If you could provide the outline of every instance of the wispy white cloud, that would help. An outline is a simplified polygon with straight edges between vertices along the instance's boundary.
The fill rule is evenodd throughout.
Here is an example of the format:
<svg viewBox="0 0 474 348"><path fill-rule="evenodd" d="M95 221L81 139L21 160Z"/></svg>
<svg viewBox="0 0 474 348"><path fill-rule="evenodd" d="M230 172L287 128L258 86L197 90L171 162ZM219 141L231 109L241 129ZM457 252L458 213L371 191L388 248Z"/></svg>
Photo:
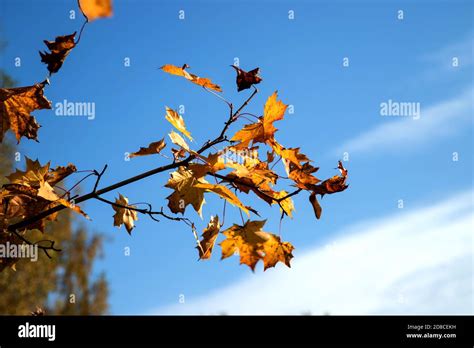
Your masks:
<svg viewBox="0 0 474 348"><path fill-rule="evenodd" d="M437 50L429 53L420 57L421 60L429 63L433 66L433 70L430 72L435 72L439 75L440 72L453 69L453 58L457 58L459 66L455 69L462 69L471 66L473 62L472 48L474 43L474 37L473 32L469 32L466 36L462 37L457 41L441 47Z"/></svg>
<svg viewBox="0 0 474 348"><path fill-rule="evenodd" d="M440 203L375 220L365 221L345 229L329 244L311 249L302 254L297 253L291 269L280 267L262 273L258 272L227 286L195 299L186 298L186 303L157 309L151 312L158 314L299 314L307 313L320 314L328 312L332 314L473 314L473 240L474 220L473 191L469 190L465 193L458 194Z"/></svg>
<svg viewBox="0 0 474 348"><path fill-rule="evenodd" d="M458 96L441 102L426 108L421 104L421 114L419 119L414 119L411 117L396 117L380 116L381 124L349 140L339 147L336 151L339 154L343 152L356 153L370 153L376 151L399 151L404 148L429 142L455 133L460 130L472 121L473 104L472 104L474 88L470 87Z"/></svg>

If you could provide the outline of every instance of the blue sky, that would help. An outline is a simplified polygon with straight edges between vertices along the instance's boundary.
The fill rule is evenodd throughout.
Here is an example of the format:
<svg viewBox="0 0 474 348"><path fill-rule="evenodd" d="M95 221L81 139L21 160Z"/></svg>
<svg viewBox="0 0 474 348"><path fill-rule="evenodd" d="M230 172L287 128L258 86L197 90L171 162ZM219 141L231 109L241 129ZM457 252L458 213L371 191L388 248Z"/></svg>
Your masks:
<svg viewBox="0 0 474 348"><path fill-rule="evenodd" d="M70 54L60 72L52 77L45 94L54 104L63 100L96 103L96 117L58 117L51 111L35 112L40 124L39 143L22 141L21 150L27 156L60 165L71 162L81 169L99 169L108 163L109 169L101 184L106 185L166 163L163 157L146 157L124 161L124 154L165 136L172 128L164 119L164 107L185 106L184 118L197 146L219 132L227 116L226 106L216 98L182 79L167 75L156 69L164 64L189 64L195 74L210 77L223 88L225 97L238 104L248 96L247 92L236 93L234 71L229 67L237 56L242 68L248 70L259 67L264 80L259 86L260 93L248 108L248 112L261 113L266 99L276 89L283 101L294 106L295 112L279 123L277 137L285 146L299 146L320 168L319 177L325 178L336 174L334 168L347 150L350 188L343 193L323 198L323 219L316 221L306 195L295 198L295 219L283 221L282 236L296 247L295 260L350 234L365 232L359 222L400 214L397 200L404 199L404 212L409 214L429 205L448 201L462 192L472 192L473 165L472 76L473 4L468 1L377 2L321 1L114 1L114 18L94 21L86 27L80 43ZM93 219L87 226L113 238L106 244L104 258L96 268L106 270L111 287L111 312L115 314L137 314L161 312L161 308L172 308L171 312L186 311L186 307L174 308L183 293L187 303L200 303L209 294L242 282L278 277L282 279L300 271L280 266L263 274L261 267L253 275L246 266L238 266L238 256L220 262L217 249L211 262L198 262L193 235L185 226L165 221L157 223L140 216L132 236L112 226L112 208L96 202L87 202L83 207ZM43 80L47 73L36 52L45 49L42 40L78 31L83 21L75 1L44 1L6 0L1 3L0 32L8 44L1 61L2 67L23 86ZM169 176L165 174L143 180L118 191L134 201L147 201L158 207L167 203L165 198L171 191L163 187ZM380 104L388 100L421 103L421 119L380 116ZM260 204L254 204L268 221L265 230L278 233L279 212ZM203 211L204 222L189 210L201 229L211 214L221 214L222 203L210 198ZM400 244L399 258L403 259L404 245L419 228L407 227ZM241 221L236 211L226 215L226 224ZM311 278L311 271L324 267L316 262L304 274ZM331 286L327 280L317 288L329 290ZM459 67L452 67L452 57L459 57ZM77 10L75 21L69 18L69 10ZM131 256L124 256L123 247L131 247ZM252 295L232 299L245 303ZM178 20L179 10L185 10L185 20ZM15 57L21 57L21 67L14 67ZM131 67L123 67L125 57L130 58ZM399 9L405 11L403 20L397 19ZM349 57L349 67L343 67L343 57ZM252 203L252 196L242 196L246 203ZM452 161L453 151L458 153L459 161ZM287 18L290 10L294 11L294 21ZM438 249L429 247L426 252L438 253ZM205 308L193 307L193 311L206 312ZM370 279L370 272L358 279ZM383 256L377 262L384 268ZM446 234L454 226L446 225Z"/></svg>

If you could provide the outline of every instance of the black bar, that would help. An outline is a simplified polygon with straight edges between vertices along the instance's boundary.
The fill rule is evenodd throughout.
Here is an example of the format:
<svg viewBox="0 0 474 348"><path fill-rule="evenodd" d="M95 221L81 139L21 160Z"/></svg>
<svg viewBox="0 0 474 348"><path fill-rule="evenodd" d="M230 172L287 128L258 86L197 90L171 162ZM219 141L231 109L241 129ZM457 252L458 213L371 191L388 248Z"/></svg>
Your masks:
<svg viewBox="0 0 474 348"><path fill-rule="evenodd" d="M91 346L91 344L108 345L129 345L135 347L160 344L213 345L225 346L229 344L238 344L244 346L251 344L267 345L280 344L290 347L319 344L344 345L391 345L466 347L474 347L474 321L472 316L96 316L84 317L66 316L62 317L46 316L40 317L24 316L10 317L2 316L0 320L0 348L35 346L63 346L75 344ZM19 338L19 327L28 323L30 331L33 325L55 325L55 340L50 342L47 338ZM422 335L416 337L406 335Z"/></svg>

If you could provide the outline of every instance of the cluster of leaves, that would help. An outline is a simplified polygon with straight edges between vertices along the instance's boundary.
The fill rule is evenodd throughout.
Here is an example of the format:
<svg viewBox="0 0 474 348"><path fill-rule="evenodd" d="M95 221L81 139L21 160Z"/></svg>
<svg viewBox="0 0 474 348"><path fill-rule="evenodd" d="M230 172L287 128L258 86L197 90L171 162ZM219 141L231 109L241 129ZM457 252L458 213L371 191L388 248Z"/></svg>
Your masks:
<svg viewBox="0 0 474 348"><path fill-rule="evenodd" d="M57 217L57 212L52 213L20 229L7 229L13 224L38 215L52 209L69 208L87 217L85 213L71 201L70 191L65 189L60 185L63 180L76 171L76 167L71 164L64 167L50 168L50 164L43 165L26 157L26 171L18 171L6 177L9 182L0 189L0 243L32 243L25 237L27 230L35 230L44 231L46 221L54 221ZM89 22L99 18L112 16L111 0L78 0L79 7L85 18L85 22L81 28L79 38L75 41L76 31L72 34L59 36L53 41L43 40L49 52L39 52L41 61L47 65L48 75L44 81L30 86L14 88L0 88L0 142L4 141L5 133L10 130L15 136L18 144L24 138L38 141L38 132L40 125L32 114L35 110L51 109L51 103L44 95L44 88L50 83L49 78L60 70L67 56L78 44L85 25ZM0 263L0 271L4 269L7 265L13 268L16 261L11 259L2 259ZM60 250L54 248L54 241L47 241L50 245L38 244L48 255L48 250Z"/></svg>
<svg viewBox="0 0 474 348"><path fill-rule="evenodd" d="M265 269L275 266L277 262L282 262L289 267L294 247L290 243L281 241L280 237L262 230L266 220L250 220L251 214L259 216L257 211L240 200L237 193L253 193L259 198L271 205L275 204L279 206L282 216L292 216L294 205L291 197L304 190L309 192L309 200L314 208L316 217L320 218L322 209L316 197L346 190L347 171L339 161L338 168L341 174L321 182L314 174L319 169L311 164L311 160L297 148L286 148L275 139L276 128L273 123L283 119L287 106L279 100L276 91L266 100L262 117L254 116L256 121L245 125L228 140L222 136L226 132L229 125L235 122L243 115L239 112L232 113L233 108L230 103L231 115L222 134L217 140L207 142L202 149L193 150L185 139L192 141L191 133L187 130L183 117L174 110L166 107L165 118L176 128L167 135L176 147L171 149L176 161L186 157L191 159L171 173L168 181L164 186L174 191L167 197L170 212L184 214L189 205L201 216L206 193L212 193L239 209L249 217L242 225L234 224L230 227L221 231L222 226L217 215L211 217L208 225L204 230L197 246L200 259L210 258L219 233L226 237L220 244L223 259L236 253L240 254L240 262L254 269L259 260L263 260ZM188 72L186 64L181 67L167 64L161 68L164 72L184 77L191 82L216 92L222 92L221 87L212 82L209 78L202 78ZM126 198L121 195L116 202L120 207L114 217L116 226L124 223L129 233L133 227L133 221L137 218L135 206L129 206ZM258 68L248 72L234 66L237 71L237 91L247 89L261 81ZM160 154L166 146L164 138L132 153L132 157ZM278 182L285 179L290 180L297 189L291 193L276 189ZM287 177L280 176L273 168L277 161L277 156L282 163ZM259 147L261 143L268 148L265 160L259 159ZM230 144L217 151L211 151L209 144L215 145L225 141ZM216 183L210 183L205 177L213 177ZM208 151L204 154L203 148Z"/></svg>
<svg viewBox="0 0 474 348"><path fill-rule="evenodd" d="M253 219L252 216L260 217L259 213L241 200L242 194L252 194L270 205L278 206L282 215L292 217L294 206L292 197L302 192L308 192L310 202L319 220L322 209L316 197L346 190L347 171L339 161L338 167L340 174L323 181L314 176L319 168L312 165L312 161L296 147L285 147L277 141L275 122L283 120L287 107L278 97L277 91L267 98L261 116L242 112L258 92L254 85L262 81L257 68L247 72L236 66L232 66L236 71L237 91L253 89L252 93L240 107L234 110L234 105L221 96L222 88L210 79L198 76L189 72L190 67L186 64L179 66L168 64L161 67L164 72L182 77L216 96L229 106L229 116L219 135L195 149L189 144L194 140L186 126L183 117L176 111L166 106L165 119L175 128L168 135L172 144L170 150L174 162L102 189L98 189L99 180L104 173L92 172L97 178L93 191L76 199L77 204L91 198L110 204L114 210L113 224L118 227L124 225L128 233L132 232L139 213L147 215L156 220L156 216L183 222L190 226L196 239L199 258L205 260L210 258L219 234L225 237L220 244L223 259L238 253L242 264L246 264L253 270L261 259L265 269L273 267L280 261L289 267L294 247L288 242L283 242L279 236L262 230L266 220ZM54 185L76 170L73 165L51 169L28 159L26 172L19 171L9 177L10 181L2 190L3 223L0 227L11 232L21 228L42 228L45 219L52 219L58 210L70 208L86 216L78 206L63 198L71 192L66 189L62 196L56 192ZM164 186L172 190L171 194L167 197L170 213L153 210L150 204L145 203L148 208L140 208L138 203L129 203L128 198L120 194L114 202L101 196L106 193L148 176L173 170ZM199 240L195 224L184 215L189 205L202 218L202 209L207 193L224 199L224 206L229 203L247 215L247 220L223 229L225 215L221 221L217 215L213 215ZM22 136L35 140L37 129L12 127L16 115L25 115L39 108L44 84L30 87L28 97L19 95L19 91L8 90L0 93L12 93L17 99L7 98L3 101L2 118L10 120L5 125L17 134L17 139ZM74 35L59 37L53 42L45 42L52 53L41 53L42 61L47 63L50 73L57 72L74 45ZM162 154L167 145L164 138L133 152L130 157L148 156ZM255 118L228 138L227 134L231 126L247 116ZM291 193L280 187L282 182L295 188ZM274 168L280 161L285 175L279 174ZM20 200L25 209L8 208ZM42 104L47 109L47 100L43 99Z"/></svg>

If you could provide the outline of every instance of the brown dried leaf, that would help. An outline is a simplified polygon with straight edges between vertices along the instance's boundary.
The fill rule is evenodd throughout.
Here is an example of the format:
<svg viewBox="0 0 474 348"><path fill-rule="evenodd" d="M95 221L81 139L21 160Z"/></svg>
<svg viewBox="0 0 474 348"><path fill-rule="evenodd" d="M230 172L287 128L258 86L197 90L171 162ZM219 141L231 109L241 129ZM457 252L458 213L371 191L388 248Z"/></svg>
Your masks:
<svg viewBox="0 0 474 348"><path fill-rule="evenodd" d="M218 216L212 217L211 215L210 221L208 225L204 230L202 234L202 239L200 242L200 246L195 247L198 249L200 259L210 259L214 245L219 233L220 229L220 225L219 221Z"/></svg>
<svg viewBox="0 0 474 348"><path fill-rule="evenodd" d="M260 71L259 67L247 72L234 65L230 65L236 70L237 74L236 81L238 89L238 92L250 88L252 85L260 83L262 79L259 75Z"/></svg>
<svg viewBox="0 0 474 348"><path fill-rule="evenodd" d="M0 88L0 142L3 142L4 133L9 129L15 134L18 144L21 137L37 140L37 132L40 126L36 121L35 117L30 114L35 110L46 109L51 109L51 102L44 97L44 87L47 81L32 86L15 88Z"/></svg>
<svg viewBox="0 0 474 348"><path fill-rule="evenodd" d="M147 147L140 147L139 151L131 153L129 156L131 158L139 156L141 156L159 154L161 151L166 145L164 138L160 140L159 141L150 143Z"/></svg>
<svg viewBox="0 0 474 348"><path fill-rule="evenodd" d="M44 42L50 51L50 53L40 51L39 53L41 57L41 62L47 64L47 67L50 74L58 72L65 60L67 56L70 52L75 46L75 36L76 32L72 33L74 34L61 36L56 37L55 41L50 41L44 40Z"/></svg>

